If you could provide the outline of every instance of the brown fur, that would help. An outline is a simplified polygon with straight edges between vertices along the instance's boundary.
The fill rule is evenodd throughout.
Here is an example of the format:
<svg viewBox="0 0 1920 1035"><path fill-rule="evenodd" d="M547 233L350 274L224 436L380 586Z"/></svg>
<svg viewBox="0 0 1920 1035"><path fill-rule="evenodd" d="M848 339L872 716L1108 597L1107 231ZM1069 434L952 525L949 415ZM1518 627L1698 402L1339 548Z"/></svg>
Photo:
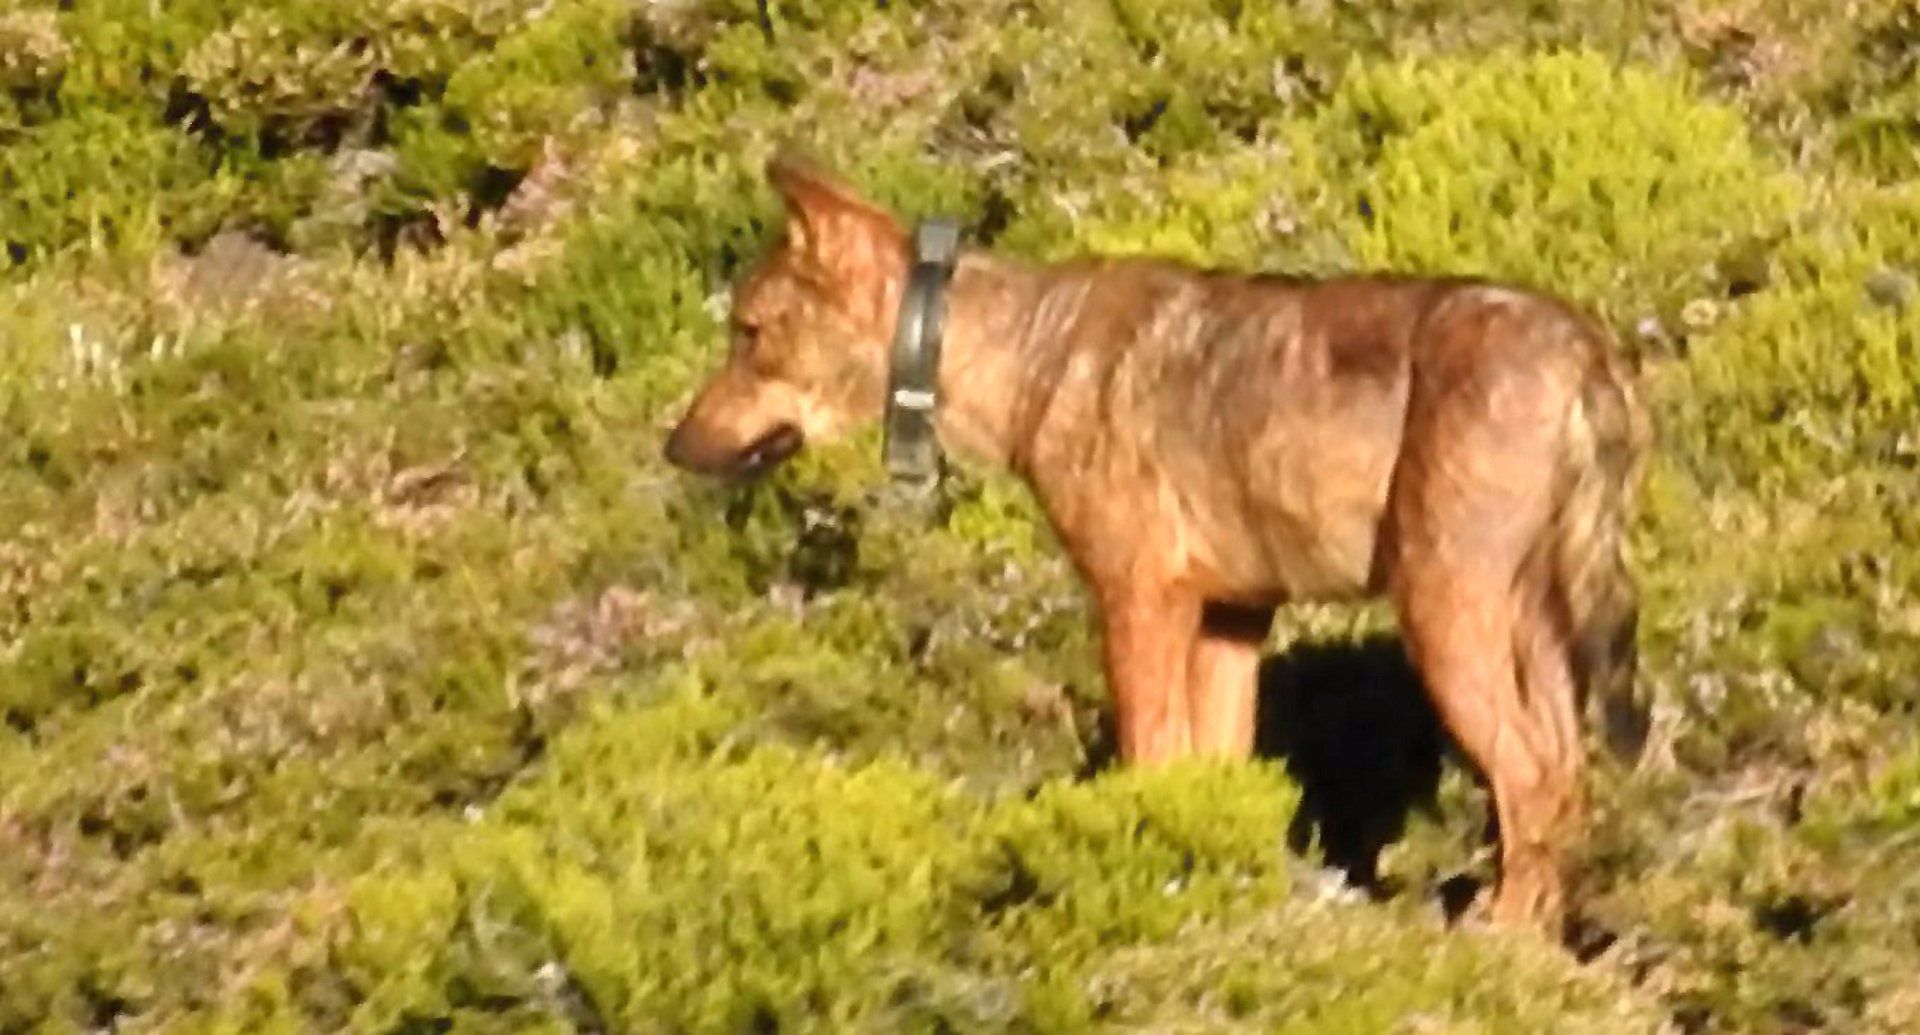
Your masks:
<svg viewBox="0 0 1920 1035"><path fill-rule="evenodd" d="M1030 484L1097 605L1123 761L1148 764L1197 753L1244 756L1252 749L1256 663L1277 604L1391 595L1409 653L1450 732L1490 782L1502 845L1496 920L1546 923L1561 914L1561 852L1581 826L1579 707L1590 688L1610 702L1618 745L1635 750L1644 719L1632 697L1634 594L1620 548L1648 435L1631 376L1610 339L1592 321L1544 295L1475 281L1373 275L1310 280L1204 271L1156 260L1089 260L1042 266L964 253L950 287L939 431L949 446L1010 467ZM769 170L791 213L784 237L745 280L735 300L732 354L667 442L674 462L707 473L755 474L812 439L881 415L889 343L907 266L907 237L893 217L802 162L778 159Z"/></svg>

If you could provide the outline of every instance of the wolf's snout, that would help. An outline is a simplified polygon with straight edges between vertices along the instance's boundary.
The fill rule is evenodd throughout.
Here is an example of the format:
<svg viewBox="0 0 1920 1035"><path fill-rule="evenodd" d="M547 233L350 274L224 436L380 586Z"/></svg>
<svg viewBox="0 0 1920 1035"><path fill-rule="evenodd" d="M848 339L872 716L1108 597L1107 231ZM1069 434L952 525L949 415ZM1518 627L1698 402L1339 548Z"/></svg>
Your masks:
<svg viewBox="0 0 1920 1035"><path fill-rule="evenodd" d="M789 458L801 448L805 437L796 425L784 422L742 447L734 443L719 441L692 422L681 422L669 435L664 446L664 456L669 463L692 472L711 475L751 476L760 474Z"/></svg>
<svg viewBox="0 0 1920 1035"><path fill-rule="evenodd" d="M665 458L670 464L683 469L697 471L701 468L698 455L699 451L694 442L694 434L689 431L687 425L683 423L674 427L666 440L663 452Z"/></svg>

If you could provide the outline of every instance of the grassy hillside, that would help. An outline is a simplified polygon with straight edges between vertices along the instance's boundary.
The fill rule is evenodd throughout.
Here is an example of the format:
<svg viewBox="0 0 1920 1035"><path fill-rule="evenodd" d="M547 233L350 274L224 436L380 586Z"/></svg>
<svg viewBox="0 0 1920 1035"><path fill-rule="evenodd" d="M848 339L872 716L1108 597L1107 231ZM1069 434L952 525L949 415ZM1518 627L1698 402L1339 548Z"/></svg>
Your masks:
<svg viewBox="0 0 1920 1035"><path fill-rule="evenodd" d="M1920 8L1911 0L1618 0L1250 4L1217 0L660 0L0 1L0 1032L1062 1030L1909 1032L1920 1029L1920 280ZM1481 793L1436 747L1378 608L1293 608L1275 631L1267 762L1145 775L1103 770L1102 689L1081 596L1019 485L968 469L927 508L888 497L871 434L737 492L675 475L658 458L662 433L718 351L726 288L779 217L760 166L782 139L798 139L906 216L950 210L1007 253L1156 252L1214 264L1318 272L1359 266L1492 274L1556 290L1600 312L1643 359L1661 436L1633 549L1645 590L1644 675L1659 702L1653 762L1633 776L1601 767L1572 952L1444 925L1442 902L1489 876ZM1322 866L1385 842L1380 902L1342 891Z"/></svg>

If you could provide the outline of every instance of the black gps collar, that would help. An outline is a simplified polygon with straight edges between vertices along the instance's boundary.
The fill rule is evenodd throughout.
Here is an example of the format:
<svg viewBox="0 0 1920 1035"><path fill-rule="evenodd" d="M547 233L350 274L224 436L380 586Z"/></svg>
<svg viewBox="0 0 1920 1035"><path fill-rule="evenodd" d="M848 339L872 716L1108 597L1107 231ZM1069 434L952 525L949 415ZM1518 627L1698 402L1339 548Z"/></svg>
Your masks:
<svg viewBox="0 0 1920 1035"><path fill-rule="evenodd" d="M930 484L940 479L943 462L934 424L939 400L937 386L945 313L945 291L957 261L960 229L955 220L931 217L916 228L912 266L902 300L890 359L888 392L885 415L883 455L887 472L894 480Z"/></svg>

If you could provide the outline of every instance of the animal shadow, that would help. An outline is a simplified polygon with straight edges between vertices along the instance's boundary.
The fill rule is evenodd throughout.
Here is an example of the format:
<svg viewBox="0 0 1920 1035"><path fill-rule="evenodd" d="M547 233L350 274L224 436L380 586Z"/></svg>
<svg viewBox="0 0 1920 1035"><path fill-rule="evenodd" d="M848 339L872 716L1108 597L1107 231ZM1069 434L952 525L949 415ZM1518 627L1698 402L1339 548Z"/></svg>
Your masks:
<svg viewBox="0 0 1920 1035"><path fill-rule="evenodd" d="M1258 756L1280 762L1303 793L1286 835L1290 850L1304 854L1317 839L1325 862L1341 870L1349 884L1381 899L1391 894L1377 873L1380 853L1403 834L1415 809L1437 814L1440 776L1450 743L1397 637L1379 633L1358 642L1304 642L1261 660L1254 750ZM1102 709L1095 717L1079 776L1086 779L1117 764L1112 709ZM1456 917L1478 891L1478 881L1460 875L1439 889L1447 916Z"/></svg>
<svg viewBox="0 0 1920 1035"><path fill-rule="evenodd" d="M1387 893L1378 876L1380 851L1402 835L1415 808L1434 812L1447 739L1398 638L1378 634L1356 643L1306 642L1264 659L1260 668L1256 753L1282 762L1303 793L1287 835L1290 849L1302 853L1317 839L1326 862L1344 871L1349 883L1379 897Z"/></svg>

